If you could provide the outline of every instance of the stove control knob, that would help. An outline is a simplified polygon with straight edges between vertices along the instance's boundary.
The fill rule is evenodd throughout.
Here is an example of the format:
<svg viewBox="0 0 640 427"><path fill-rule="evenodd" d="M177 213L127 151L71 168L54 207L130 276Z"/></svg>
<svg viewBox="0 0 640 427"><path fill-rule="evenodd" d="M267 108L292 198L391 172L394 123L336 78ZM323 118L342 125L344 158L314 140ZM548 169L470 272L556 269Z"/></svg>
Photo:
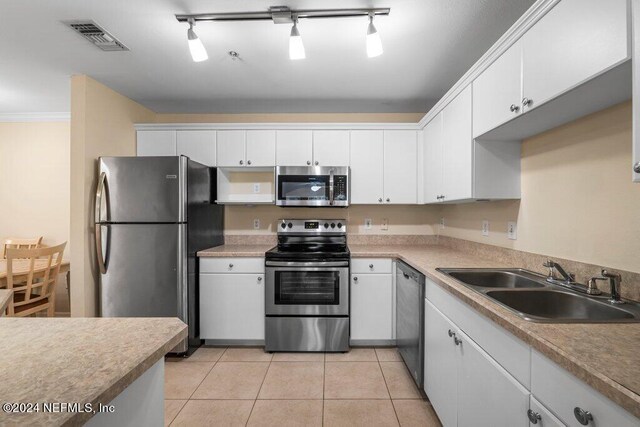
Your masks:
<svg viewBox="0 0 640 427"><path fill-rule="evenodd" d="M287 225L290 230L293 226L293 225L290 221Z"/></svg>
<svg viewBox="0 0 640 427"><path fill-rule="evenodd" d="M332 229L336 227L336 224L335 223L331 223L331 227Z"/></svg>
<svg viewBox="0 0 640 427"><path fill-rule="evenodd" d="M284 229L285 229L287 225L283 222L282 224L281 222L281 228Z"/></svg>
<svg viewBox="0 0 640 427"><path fill-rule="evenodd" d="M329 224L328 223L324 223L324 227L326 230L329 226Z"/></svg>
<svg viewBox="0 0 640 427"><path fill-rule="evenodd" d="M337 226L338 228L342 228L342 223L338 223Z"/></svg>

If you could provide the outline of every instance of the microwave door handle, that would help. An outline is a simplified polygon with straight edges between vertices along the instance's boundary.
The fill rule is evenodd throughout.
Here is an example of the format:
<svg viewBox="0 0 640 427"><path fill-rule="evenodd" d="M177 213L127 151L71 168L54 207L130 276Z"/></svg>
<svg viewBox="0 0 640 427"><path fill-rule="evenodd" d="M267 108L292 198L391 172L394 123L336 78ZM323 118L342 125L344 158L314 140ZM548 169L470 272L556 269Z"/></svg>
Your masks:
<svg viewBox="0 0 640 427"><path fill-rule="evenodd" d="M330 205L334 205L334 170L330 168L329 175L329 201Z"/></svg>

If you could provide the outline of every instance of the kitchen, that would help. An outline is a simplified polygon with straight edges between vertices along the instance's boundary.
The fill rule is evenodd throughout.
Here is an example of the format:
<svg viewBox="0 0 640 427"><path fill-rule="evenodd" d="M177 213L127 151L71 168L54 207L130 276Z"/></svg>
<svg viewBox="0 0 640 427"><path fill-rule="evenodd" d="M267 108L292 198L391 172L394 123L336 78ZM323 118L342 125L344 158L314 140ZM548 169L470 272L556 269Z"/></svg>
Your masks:
<svg viewBox="0 0 640 427"><path fill-rule="evenodd" d="M83 59L64 64L61 104L21 100L0 106L0 194L4 205L0 237L45 236L45 248L68 240L65 256L71 277L61 274L55 289L56 317L0 317L0 339L11 349L0 357L2 403L18 403L11 414L0 414L0 424L209 425L639 425L640 267L638 259L640 156L637 103L640 74L632 61L639 48L640 8L635 1L540 0L511 2L496 0L449 5L441 2L290 4L288 8L257 1L246 4L130 5L111 12L101 4L39 6L52 17L37 15L38 22ZM20 403L57 401L112 405L114 413L91 414L77 410L19 415ZM20 182L16 178L18 159L43 153L54 144L61 148L42 157L57 164ZM77 20L90 17L109 45L128 50L104 53L73 32ZM54 178L61 191L47 204L58 217L53 226L27 215ZM17 363L28 355L33 372L51 378L46 387L27 380ZM413 51L413 40L432 40L435 27L445 36L423 55ZM141 33L153 21L172 58L157 53L158 41ZM0 307L13 301L0 268ZM15 3L6 12L15 20L35 7ZM24 45L43 53L42 61L61 62L25 36ZM56 390L56 384L76 384L68 391ZM341 44L325 34L345 34Z"/></svg>

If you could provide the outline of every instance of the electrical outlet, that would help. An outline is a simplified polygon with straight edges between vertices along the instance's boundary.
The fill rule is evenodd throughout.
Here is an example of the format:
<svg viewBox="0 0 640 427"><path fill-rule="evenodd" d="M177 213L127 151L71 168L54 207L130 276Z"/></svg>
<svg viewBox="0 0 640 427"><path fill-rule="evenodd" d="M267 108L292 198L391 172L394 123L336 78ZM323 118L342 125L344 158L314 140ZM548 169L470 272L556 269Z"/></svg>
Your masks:
<svg viewBox="0 0 640 427"><path fill-rule="evenodd" d="M372 222L371 218L365 218L364 221L364 227L366 230L370 230L372 227Z"/></svg>
<svg viewBox="0 0 640 427"><path fill-rule="evenodd" d="M260 229L260 220L258 219L254 219L253 222L253 228L256 230Z"/></svg>
<svg viewBox="0 0 640 427"><path fill-rule="evenodd" d="M445 227L445 218L443 217L439 219L441 220L439 222L440 226L440 229L444 229Z"/></svg>
<svg viewBox="0 0 640 427"><path fill-rule="evenodd" d="M258 194L260 193L261 189L260 183L254 183L253 186L253 193Z"/></svg>
<svg viewBox="0 0 640 427"><path fill-rule="evenodd" d="M489 236L489 221L487 220L483 220L482 222L482 226L481 231L483 236Z"/></svg>
<svg viewBox="0 0 640 427"><path fill-rule="evenodd" d="M508 222L507 225L507 235L508 239L515 240L517 240L517 223L515 222Z"/></svg>
<svg viewBox="0 0 640 427"><path fill-rule="evenodd" d="M388 219L383 217L381 225L381 230L388 230Z"/></svg>

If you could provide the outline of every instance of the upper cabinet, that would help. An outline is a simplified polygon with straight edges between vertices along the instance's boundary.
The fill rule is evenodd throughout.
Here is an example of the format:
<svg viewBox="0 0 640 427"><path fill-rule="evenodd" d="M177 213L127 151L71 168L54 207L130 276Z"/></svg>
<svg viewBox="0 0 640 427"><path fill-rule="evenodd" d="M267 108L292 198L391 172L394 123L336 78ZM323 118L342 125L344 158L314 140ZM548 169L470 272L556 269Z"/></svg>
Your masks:
<svg viewBox="0 0 640 427"><path fill-rule="evenodd" d="M384 162L384 140L383 131L377 130L358 130L351 132L350 156L351 162L351 181L350 185L351 199L351 204L375 204L384 202L384 178L383 174Z"/></svg>
<svg viewBox="0 0 640 427"><path fill-rule="evenodd" d="M447 200L460 200L472 198L473 190L472 182L473 166L473 141L471 133L472 123L472 109L471 86L467 86L442 112L443 169L442 197Z"/></svg>
<svg viewBox="0 0 640 427"><path fill-rule="evenodd" d="M181 130L177 132L177 154L186 156L195 161L211 167L216 166L216 132L211 130Z"/></svg>
<svg viewBox="0 0 640 427"><path fill-rule="evenodd" d="M424 194L425 203L441 202L443 174L443 150L442 127L442 118L443 114L441 111L433 120L426 125L423 131L424 147Z"/></svg>
<svg viewBox="0 0 640 427"><path fill-rule="evenodd" d="M137 156L173 156L177 155L176 130L145 130L143 131L137 131L137 149L136 147Z"/></svg>
<svg viewBox="0 0 640 427"><path fill-rule="evenodd" d="M217 167L271 167L275 166L275 131L263 130L251 130L247 131L241 130L222 130L217 132Z"/></svg>
<svg viewBox="0 0 640 427"><path fill-rule="evenodd" d="M384 132L384 203L389 204L413 204L417 203L417 182L418 178L417 167L418 163L417 132L410 130L389 130ZM363 153L360 155L371 155L368 153Z"/></svg>
<svg viewBox="0 0 640 427"><path fill-rule="evenodd" d="M349 166L350 142L350 130L317 130L313 132L313 165L318 166Z"/></svg>
<svg viewBox="0 0 640 427"><path fill-rule="evenodd" d="M275 159L276 155L276 132L272 130L250 130L246 132L246 166L263 167L272 167L276 165Z"/></svg>
<svg viewBox="0 0 640 427"><path fill-rule="evenodd" d="M217 167L240 167L245 166L245 149L246 131L240 130L222 130L217 132Z"/></svg>
<svg viewBox="0 0 640 427"><path fill-rule="evenodd" d="M313 134L311 130L279 130L276 134L276 164L279 166L311 166L313 161Z"/></svg>
<svg viewBox="0 0 640 427"><path fill-rule="evenodd" d="M523 96L522 105L525 111L535 108L571 88L589 79L599 73L627 59L629 54L628 47L627 0L562 0L522 37L523 55Z"/></svg>

